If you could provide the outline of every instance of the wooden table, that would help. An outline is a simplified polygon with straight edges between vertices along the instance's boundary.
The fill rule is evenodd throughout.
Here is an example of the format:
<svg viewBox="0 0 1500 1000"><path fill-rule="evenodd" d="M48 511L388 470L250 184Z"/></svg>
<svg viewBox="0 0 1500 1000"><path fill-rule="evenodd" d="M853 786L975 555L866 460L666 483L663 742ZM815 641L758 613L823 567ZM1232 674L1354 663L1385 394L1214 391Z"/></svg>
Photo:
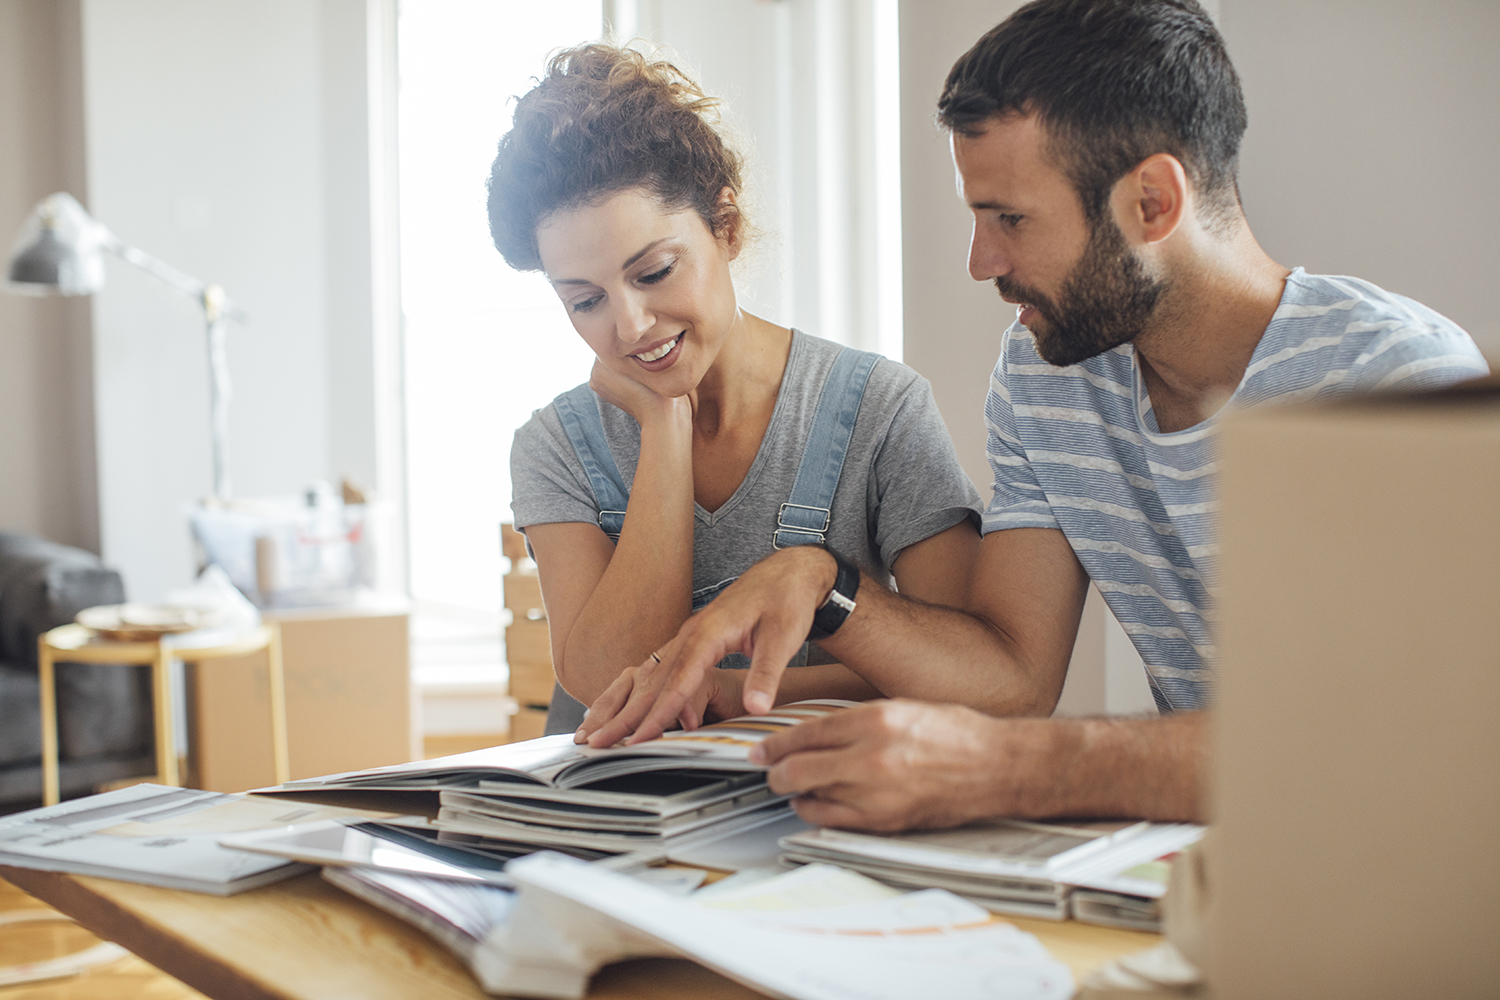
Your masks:
<svg viewBox="0 0 1500 1000"><path fill-rule="evenodd" d="M99 936L114 941L215 1000L409 1000L478 1000L486 996L463 964L420 931L341 892L311 873L233 897L222 898L90 877L73 876L0 866L0 876L77 920ZM647 959L614 964L595 976L588 996L597 1000L641 1000L660 997L712 1000L750 1000L759 994L683 959ZM1012 918L1018 926L1036 935L1079 978L1108 959L1156 945L1159 936L1076 923Z"/></svg>

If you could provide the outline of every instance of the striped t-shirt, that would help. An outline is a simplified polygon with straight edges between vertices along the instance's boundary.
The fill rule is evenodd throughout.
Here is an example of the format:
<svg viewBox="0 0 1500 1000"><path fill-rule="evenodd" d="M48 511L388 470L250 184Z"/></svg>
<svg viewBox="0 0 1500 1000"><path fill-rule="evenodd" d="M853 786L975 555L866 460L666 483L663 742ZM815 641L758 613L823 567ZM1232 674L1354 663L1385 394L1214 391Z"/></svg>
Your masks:
<svg viewBox="0 0 1500 1000"><path fill-rule="evenodd" d="M1144 661L1155 700L1162 712L1205 707L1209 701L1215 653L1213 603L1217 549L1215 417L1177 433L1159 433L1133 345L1126 344L1067 368L1052 367L1037 354L1031 333L1017 323L1006 332L986 403L989 460L994 474L994 496L983 518L983 532L1022 527L1060 528ZM1283 401L1325 399L1365 391L1435 388L1487 373L1485 359L1465 331L1431 309L1355 278L1308 275L1300 267L1287 278L1283 297L1226 409Z"/></svg>

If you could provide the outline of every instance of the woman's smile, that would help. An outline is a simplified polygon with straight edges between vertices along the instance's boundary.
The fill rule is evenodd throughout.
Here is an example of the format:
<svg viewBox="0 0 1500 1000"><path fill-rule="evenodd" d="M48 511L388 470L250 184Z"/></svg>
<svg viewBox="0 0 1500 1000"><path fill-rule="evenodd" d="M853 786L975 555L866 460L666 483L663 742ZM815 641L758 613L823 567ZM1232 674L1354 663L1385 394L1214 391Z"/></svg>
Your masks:
<svg viewBox="0 0 1500 1000"><path fill-rule="evenodd" d="M670 339L662 341L648 350L631 355L645 370L655 372L671 366L681 354L680 347L685 337L685 331Z"/></svg>

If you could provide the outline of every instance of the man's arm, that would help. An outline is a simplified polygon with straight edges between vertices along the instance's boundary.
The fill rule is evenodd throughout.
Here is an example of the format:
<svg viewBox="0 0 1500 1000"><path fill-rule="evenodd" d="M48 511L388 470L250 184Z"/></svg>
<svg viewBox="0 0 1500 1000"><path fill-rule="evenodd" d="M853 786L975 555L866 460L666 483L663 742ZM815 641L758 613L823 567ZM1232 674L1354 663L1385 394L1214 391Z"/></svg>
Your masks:
<svg viewBox="0 0 1500 1000"><path fill-rule="evenodd" d="M1088 579L1060 530L1025 528L990 533L982 542L969 584L969 611L920 603L893 593L868 578L862 580L854 611L834 636L820 642L829 653L885 695L965 704L994 715L1043 715L1051 713L1061 690L1083 606ZM731 652L744 652L753 661L744 686L744 706L751 713L771 708L784 667L808 633L813 614L832 589L838 567L829 553L814 547L794 547L775 554L752 567L716 601L686 623L674 639L639 667L627 672L595 702L581 732L592 746L609 746L629 735L631 743L655 737L678 718L713 666Z"/></svg>
<svg viewBox="0 0 1500 1000"><path fill-rule="evenodd" d="M1206 821L1204 786L1208 770L1208 714L1194 711L1157 719L997 719L958 706L884 700L801 724L769 738L752 752L752 761L772 765L768 777L773 791L800 796L793 802L800 816L814 825L879 830L947 827L986 817L1126 817L1168 821Z"/></svg>

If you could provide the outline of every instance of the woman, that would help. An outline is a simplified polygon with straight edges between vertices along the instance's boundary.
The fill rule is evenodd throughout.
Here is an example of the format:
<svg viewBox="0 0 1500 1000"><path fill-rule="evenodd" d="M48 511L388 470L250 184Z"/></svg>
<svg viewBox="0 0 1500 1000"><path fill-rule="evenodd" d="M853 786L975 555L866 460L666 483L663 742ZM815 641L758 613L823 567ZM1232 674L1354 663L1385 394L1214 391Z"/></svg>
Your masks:
<svg viewBox="0 0 1500 1000"><path fill-rule="evenodd" d="M730 268L750 235L742 207L740 162L714 127L716 103L673 66L630 50L595 44L564 51L550 61L546 77L517 103L513 128L501 141L490 179L489 212L494 243L512 268L544 272L578 332L598 356L589 381L540 410L517 432L512 453L513 513L538 563L560 691L555 692L546 732L574 731L589 704L622 672L667 642L690 615L776 546L825 541L871 575L925 601L960 604L977 544L978 496L959 465L925 381L904 366L772 324L738 308ZM804 648L779 697L877 697L880 692L815 648ZM730 657L706 684L686 721L741 714L742 657Z"/></svg>

